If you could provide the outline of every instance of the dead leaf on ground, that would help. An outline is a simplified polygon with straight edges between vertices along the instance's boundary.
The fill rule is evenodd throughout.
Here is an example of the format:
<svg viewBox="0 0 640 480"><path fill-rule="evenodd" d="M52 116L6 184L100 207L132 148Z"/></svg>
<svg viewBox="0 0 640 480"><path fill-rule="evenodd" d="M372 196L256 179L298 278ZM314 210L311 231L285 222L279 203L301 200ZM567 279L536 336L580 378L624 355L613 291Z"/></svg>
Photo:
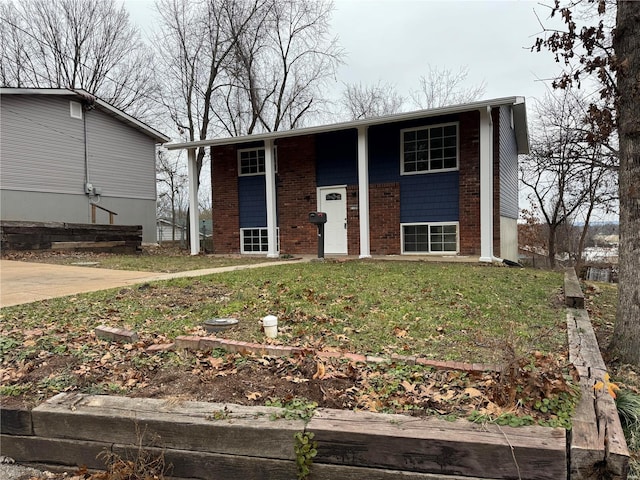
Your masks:
<svg viewBox="0 0 640 480"><path fill-rule="evenodd" d="M225 364L225 360L223 358L219 357L209 357L208 356L207 361L211 367L215 369L219 369L221 367Z"/></svg>
<svg viewBox="0 0 640 480"><path fill-rule="evenodd" d="M405 380L401 382L401 386L404 388L407 393L411 394L415 393L415 391L416 385L411 383L406 380Z"/></svg>
<svg viewBox="0 0 640 480"><path fill-rule="evenodd" d="M403 338L407 337L408 333L407 330L403 329L399 327L394 327L394 335L398 338Z"/></svg>
<svg viewBox="0 0 640 480"><path fill-rule="evenodd" d="M471 387L468 387L464 389L463 393L468 395L471 398L475 398L480 397L483 395L481 391L475 388Z"/></svg>
<svg viewBox="0 0 640 480"><path fill-rule="evenodd" d="M326 370L325 365L321 362L317 361L317 370L315 374L314 374L312 378L315 379L323 379L325 375Z"/></svg>

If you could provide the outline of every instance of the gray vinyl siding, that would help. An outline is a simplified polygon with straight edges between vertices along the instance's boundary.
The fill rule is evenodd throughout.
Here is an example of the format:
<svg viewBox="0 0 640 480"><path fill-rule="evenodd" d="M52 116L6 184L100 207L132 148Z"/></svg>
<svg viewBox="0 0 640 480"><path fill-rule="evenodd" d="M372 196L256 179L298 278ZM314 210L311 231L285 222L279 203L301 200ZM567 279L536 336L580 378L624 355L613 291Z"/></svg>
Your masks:
<svg viewBox="0 0 640 480"><path fill-rule="evenodd" d="M0 144L0 188L4 189L77 194L84 194L84 166L83 121L70 117L69 98L44 95L4 95L0 100L1 109L0 126L2 136Z"/></svg>
<svg viewBox="0 0 640 480"><path fill-rule="evenodd" d="M91 207L88 196L67 194L2 190L0 194L0 217L4 220L13 220L43 222L91 223ZM155 200L148 200L125 198L101 198L99 205L117 213L114 219L114 224L121 225L143 225L143 242L152 243L156 241L156 229L155 220L156 204ZM96 213L96 224L109 224L109 214L99 209Z"/></svg>
<svg viewBox="0 0 640 480"><path fill-rule="evenodd" d="M83 113L84 119L71 118L69 101L79 101L77 96L37 94L32 95L8 94L0 97L0 214L0 218L8 220L49 221L91 223L90 197L85 194L85 169L84 124L86 119L88 159L88 181L101 189L100 205L117 213L114 223L122 225L142 225L144 242L154 242L156 237L155 215L156 211L155 140L122 122L115 117L98 108ZM109 223L108 213L98 210L97 223Z"/></svg>
<svg viewBox="0 0 640 480"><path fill-rule="evenodd" d="M122 197L142 199L156 199L155 164L155 145L154 140L101 111L93 110L86 113L87 127L87 138L89 154L89 180L93 185L101 188L103 197Z"/></svg>
<svg viewBox="0 0 640 480"><path fill-rule="evenodd" d="M42 95L4 95L1 100L2 116L0 125L2 129L1 155L2 161L0 184L1 189L62 193L84 195L85 173L84 146L84 120L70 117L70 102L74 97ZM88 166L90 183L102 188L102 196L108 196L147 199L155 199L156 194L155 171L155 141L99 109L83 112L87 123Z"/></svg>
<svg viewBox="0 0 640 480"><path fill-rule="evenodd" d="M499 141L500 179L500 215L508 218L517 219L519 214L518 197L518 160L516 139L514 130L511 125L511 107L507 106L500 106L500 113L499 125L500 133Z"/></svg>

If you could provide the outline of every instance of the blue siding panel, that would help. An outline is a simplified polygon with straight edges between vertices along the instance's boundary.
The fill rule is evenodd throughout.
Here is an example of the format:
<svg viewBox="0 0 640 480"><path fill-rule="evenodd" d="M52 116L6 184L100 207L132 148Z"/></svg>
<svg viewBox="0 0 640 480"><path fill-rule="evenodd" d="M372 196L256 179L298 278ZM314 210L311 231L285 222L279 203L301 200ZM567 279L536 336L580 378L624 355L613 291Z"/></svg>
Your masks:
<svg viewBox="0 0 640 480"><path fill-rule="evenodd" d="M401 208L400 217L402 223L458 221L459 217L459 178L458 171L452 172L436 173L420 175L403 176L400 181L400 188Z"/></svg>
<svg viewBox="0 0 640 480"><path fill-rule="evenodd" d="M398 182L400 179L400 131L401 127L397 124L390 125L371 126L368 131L369 173L369 179L372 184L379 183Z"/></svg>
<svg viewBox="0 0 640 480"><path fill-rule="evenodd" d="M403 129L459 121L457 114L445 116L414 120L390 124L371 126L368 131L369 145L369 178L371 183L383 183L400 181L401 177L400 172L400 131Z"/></svg>
<svg viewBox="0 0 640 480"><path fill-rule="evenodd" d="M248 228L265 227L267 223L266 216L266 189L265 178L262 174L255 176L246 176L238 178L239 212L239 218L240 228Z"/></svg>
<svg viewBox="0 0 640 480"><path fill-rule="evenodd" d="M357 129L345 130L320 134L316 138L316 162L317 168L316 172L317 186L343 185L341 184L353 185L358 183L357 170Z"/></svg>

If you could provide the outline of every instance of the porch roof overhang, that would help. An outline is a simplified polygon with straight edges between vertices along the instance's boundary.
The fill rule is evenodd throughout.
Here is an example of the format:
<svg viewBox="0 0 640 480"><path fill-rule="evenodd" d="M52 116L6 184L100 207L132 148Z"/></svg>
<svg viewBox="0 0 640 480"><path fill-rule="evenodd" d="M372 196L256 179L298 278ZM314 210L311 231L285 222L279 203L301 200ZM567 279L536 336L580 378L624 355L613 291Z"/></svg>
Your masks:
<svg viewBox="0 0 640 480"><path fill-rule="evenodd" d="M481 101L430 109L376 117L359 120L301 128L290 130L261 133L242 136L209 139L178 143L170 143L163 146L169 150L190 149L205 147L238 144L266 140L274 141L278 139L352 129L419 119L466 112L507 105L512 106L513 112L514 129L516 136L518 154L529 154L529 140L527 122L525 98L516 96Z"/></svg>

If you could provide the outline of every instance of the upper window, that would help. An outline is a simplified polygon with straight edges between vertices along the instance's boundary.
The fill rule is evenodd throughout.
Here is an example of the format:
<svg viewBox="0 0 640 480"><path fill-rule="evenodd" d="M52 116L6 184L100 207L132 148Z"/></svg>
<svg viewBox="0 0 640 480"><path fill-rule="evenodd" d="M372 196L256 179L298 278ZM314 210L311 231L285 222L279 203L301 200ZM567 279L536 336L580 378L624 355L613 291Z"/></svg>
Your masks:
<svg viewBox="0 0 640 480"><path fill-rule="evenodd" d="M438 171L454 170L458 168L458 124L445 124L428 127L423 127L401 130L401 142L402 174L417 174Z"/></svg>
<svg viewBox="0 0 640 480"><path fill-rule="evenodd" d="M265 152L264 148L256 148L252 149L244 149L238 151L239 175L263 175L265 172Z"/></svg>

